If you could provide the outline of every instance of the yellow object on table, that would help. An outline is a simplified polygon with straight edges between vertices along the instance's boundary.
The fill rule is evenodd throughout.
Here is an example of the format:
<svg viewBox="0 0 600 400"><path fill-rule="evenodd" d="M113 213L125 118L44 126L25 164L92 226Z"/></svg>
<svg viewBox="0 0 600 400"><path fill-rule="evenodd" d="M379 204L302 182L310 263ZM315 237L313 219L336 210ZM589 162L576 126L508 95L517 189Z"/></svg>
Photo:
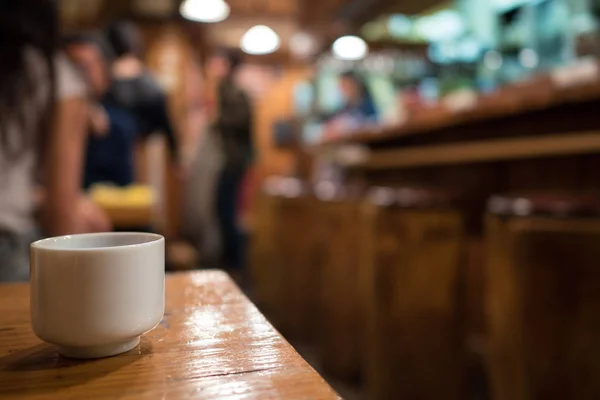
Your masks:
<svg viewBox="0 0 600 400"><path fill-rule="evenodd" d="M132 185L125 187L119 187L100 184L93 186L89 192L91 197L101 208L105 210L115 228L123 228L140 226L148 226L152 224L152 217L155 201L155 197L152 188L146 185Z"/></svg>

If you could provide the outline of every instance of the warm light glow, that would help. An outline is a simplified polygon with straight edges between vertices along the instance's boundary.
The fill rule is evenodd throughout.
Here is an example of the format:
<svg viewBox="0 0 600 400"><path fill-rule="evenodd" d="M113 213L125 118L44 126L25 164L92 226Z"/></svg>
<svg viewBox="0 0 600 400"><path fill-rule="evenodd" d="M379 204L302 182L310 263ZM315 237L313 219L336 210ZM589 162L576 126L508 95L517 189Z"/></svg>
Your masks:
<svg viewBox="0 0 600 400"><path fill-rule="evenodd" d="M229 16L230 8L228 4L223 0L185 0L180 7L180 14L186 19L199 22L212 23L223 21Z"/></svg>
<svg viewBox="0 0 600 400"><path fill-rule="evenodd" d="M289 41L289 45L290 51L294 56L300 59L305 59L313 55L317 50L317 44L315 38L311 35L307 33L303 32L298 32L291 37Z"/></svg>
<svg viewBox="0 0 600 400"><path fill-rule="evenodd" d="M365 41L361 38L357 36L344 36L339 38L333 43L332 48L333 55L337 58L345 60L359 60L363 58L367 55L368 51L368 47Z"/></svg>
<svg viewBox="0 0 600 400"><path fill-rule="evenodd" d="M280 45L280 39L276 32L267 26L263 25L258 25L249 29L243 36L241 40L240 46L243 51L249 54L257 55L268 54L276 51Z"/></svg>

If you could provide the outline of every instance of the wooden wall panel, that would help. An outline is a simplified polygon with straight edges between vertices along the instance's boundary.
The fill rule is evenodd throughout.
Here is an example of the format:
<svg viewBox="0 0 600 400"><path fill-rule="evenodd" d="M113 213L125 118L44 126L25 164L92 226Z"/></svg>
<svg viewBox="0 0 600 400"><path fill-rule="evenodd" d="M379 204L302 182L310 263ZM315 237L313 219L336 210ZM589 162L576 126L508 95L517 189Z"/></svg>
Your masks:
<svg viewBox="0 0 600 400"><path fill-rule="evenodd" d="M273 141L272 128L275 121L282 118L290 118L293 113L293 102L292 93L295 84L309 76L310 70L305 67L294 67L290 66L283 69L280 76L263 97L255 102L255 142L258 154L258 161L259 172L261 176L292 173L295 167L293 155L288 151L277 149Z"/></svg>

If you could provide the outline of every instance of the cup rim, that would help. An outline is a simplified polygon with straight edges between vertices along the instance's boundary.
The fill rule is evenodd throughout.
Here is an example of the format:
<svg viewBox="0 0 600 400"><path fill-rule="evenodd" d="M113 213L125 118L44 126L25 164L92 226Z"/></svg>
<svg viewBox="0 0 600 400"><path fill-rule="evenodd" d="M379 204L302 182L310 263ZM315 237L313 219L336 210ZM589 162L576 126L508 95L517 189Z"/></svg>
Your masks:
<svg viewBox="0 0 600 400"><path fill-rule="evenodd" d="M105 232L101 233L92 233L65 235L47 238L36 241L30 244L31 249L59 252L88 252L117 251L150 246L157 242L164 241L164 237L159 234L143 232ZM51 244L61 241L67 241L74 238L89 237L94 238L106 236L135 236L143 235L147 237L147 240L141 243L112 246L94 247L84 247L80 248L74 247L69 247L63 248L55 247Z"/></svg>

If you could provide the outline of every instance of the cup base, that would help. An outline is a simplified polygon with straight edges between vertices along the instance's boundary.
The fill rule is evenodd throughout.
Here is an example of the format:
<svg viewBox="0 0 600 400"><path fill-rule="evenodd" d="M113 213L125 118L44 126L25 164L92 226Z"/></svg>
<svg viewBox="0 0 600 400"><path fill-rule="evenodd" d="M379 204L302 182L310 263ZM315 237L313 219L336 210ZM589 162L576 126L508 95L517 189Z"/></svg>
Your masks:
<svg viewBox="0 0 600 400"><path fill-rule="evenodd" d="M124 342L111 344L94 346L81 347L59 346L58 350L60 354L68 358L83 359L90 359L114 356L131 350L137 346L141 340L139 336Z"/></svg>

